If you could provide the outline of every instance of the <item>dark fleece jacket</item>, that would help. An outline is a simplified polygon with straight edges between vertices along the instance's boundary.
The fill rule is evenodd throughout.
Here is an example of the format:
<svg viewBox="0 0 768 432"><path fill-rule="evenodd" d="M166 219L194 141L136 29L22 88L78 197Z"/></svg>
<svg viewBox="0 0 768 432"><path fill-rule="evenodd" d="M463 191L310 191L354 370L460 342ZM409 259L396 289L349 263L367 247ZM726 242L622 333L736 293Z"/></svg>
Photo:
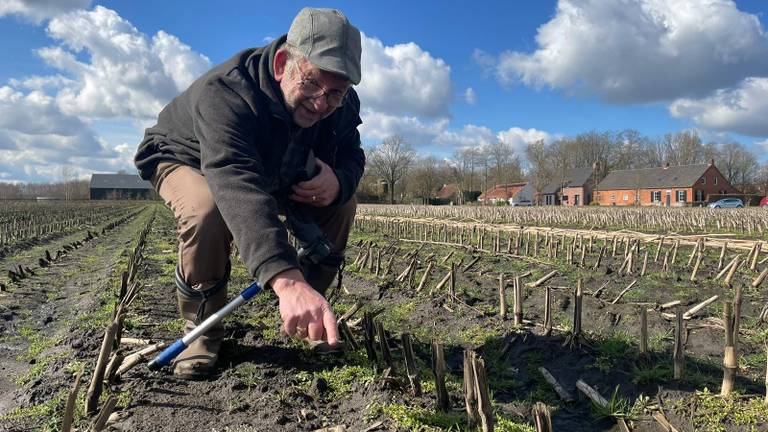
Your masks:
<svg viewBox="0 0 768 432"><path fill-rule="evenodd" d="M310 128L302 129L293 124L272 69L274 54L285 40L284 36L265 47L245 50L207 72L161 111L156 125L148 129L135 157L135 163L143 179L151 179L159 162L178 162L201 171L211 189L215 202L231 233L250 274L263 286L275 275L285 270L298 267L295 249L289 244L286 231L278 216L279 201L286 198L299 170L303 168L310 150L334 169L340 184L340 194L334 205L344 204L353 196L363 172L365 160L357 127L361 122L359 115L359 100L354 90L350 90L344 105Z"/></svg>

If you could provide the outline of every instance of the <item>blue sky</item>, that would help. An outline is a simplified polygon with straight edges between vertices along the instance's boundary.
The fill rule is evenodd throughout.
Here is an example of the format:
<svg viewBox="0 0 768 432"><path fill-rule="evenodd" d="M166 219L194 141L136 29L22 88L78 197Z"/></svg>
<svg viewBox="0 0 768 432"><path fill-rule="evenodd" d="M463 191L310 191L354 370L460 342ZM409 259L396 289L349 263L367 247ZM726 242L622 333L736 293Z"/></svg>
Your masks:
<svg viewBox="0 0 768 432"><path fill-rule="evenodd" d="M406 137L420 153L449 157L456 149L507 140L521 155L527 142L538 139L551 140L584 132L635 129L652 138L668 133L695 128L706 141L740 141L758 152L764 162L768 141L768 37L765 30L768 2L761 0L540 0L536 1L328 2L309 6L340 8L364 34L363 81L358 88L363 108L361 132L365 144L373 145L395 132ZM46 181L59 179L64 165L83 177L93 172L133 171L131 158L144 128L152 125L158 110L198 75L243 48L260 45L286 32L294 15L307 3L232 1L226 3L177 1L0 0L0 125L0 181Z"/></svg>

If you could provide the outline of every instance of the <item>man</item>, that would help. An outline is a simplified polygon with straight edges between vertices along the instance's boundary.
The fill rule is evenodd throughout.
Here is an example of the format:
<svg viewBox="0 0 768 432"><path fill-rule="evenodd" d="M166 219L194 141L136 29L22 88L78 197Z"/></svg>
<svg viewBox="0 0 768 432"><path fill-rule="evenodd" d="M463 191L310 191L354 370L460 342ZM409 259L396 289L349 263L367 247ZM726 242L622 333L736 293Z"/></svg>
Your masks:
<svg viewBox="0 0 768 432"><path fill-rule="evenodd" d="M330 240L336 256L343 253L356 209L354 193L366 163L359 139L359 100L352 86L360 82L361 33L337 10L304 8L295 18L288 33L263 48L245 50L205 74L161 111L156 125L147 130L134 160L142 178L149 179L176 217L179 239L176 279L179 310L186 320L185 333L227 303L226 290L232 239L250 273L263 286L271 287L277 295L285 331L291 336L337 344L336 319L323 294L338 272L338 262L299 259L278 216L290 209L313 221ZM224 333L220 324L192 343L175 361L174 374L183 378L199 378L212 372ZM314 162L319 173L310 179L305 166Z"/></svg>

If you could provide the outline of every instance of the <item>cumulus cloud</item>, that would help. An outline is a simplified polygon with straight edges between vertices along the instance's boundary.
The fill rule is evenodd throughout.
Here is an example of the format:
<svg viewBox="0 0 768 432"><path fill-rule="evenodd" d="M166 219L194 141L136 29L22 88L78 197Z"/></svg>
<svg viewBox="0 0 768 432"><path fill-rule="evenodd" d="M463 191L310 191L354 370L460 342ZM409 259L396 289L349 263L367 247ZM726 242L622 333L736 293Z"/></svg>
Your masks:
<svg viewBox="0 0 768 432"><path fill-rule="evenodd" d="M362 35L362 54L361 65L363 76L361 84L356 88L365 107L381 113L393 115L410 115L430 117L440 117L448 115L453 89L450 74L450 68L443 60L432 56L415 43L398 44L391 46L386 46L378 39Z"/></svg>
<svg viewBox="0 0 768 432"><path fill-rule="evenodd" d="M708 97L699 99L680 99L671 104L669 108L670 114L677 118L685 117L690 118L699 126L713 130L734 132L745 135L762 137L768 135L768 82L768 78L748 78L735 88L718 90Z"/></svg>
<svg viewBox="0 0 768 432"><path fill-rule="evenodd" d="M43 22L42 21L72 10L87 8L90 4L92 0L0 0L0 17L12 14L18 15L37 23Z"/></svg>
<svg viewBox="0 0 768 432"><path fill-rule="evenodd" d="M416 146L429 143L447 127L449 123L449 118L441 118L430 121L426 121L414 116L401 116L381 113L368 108L361 109L361 116L363 123L358 130L365 139L372 140L382 140L393 135L400 135Z"/></svg>
<svg viewBox="0 0 768 432"><path fill-rule="evenodd" d="M493 60L480 50L473 57L482 65L495 68L496 76L502 83L511 84L520 81L525 84L563 89L571 93L593 95L614 103L639 103L672 100L683 97L702 97L715 90L735 85L750 76L765 76L768 72L768 38L757 16L739 11L732 0L630 0L622 1L560 0L553 18L539 28L536 38L538 49L532 53L506 51Z"/></svg>
<svg viewBox="0 0 768 432"><path fill-rule="evenodd" d="M519 154L523 154L528 144L541 140L547 143L551 142L555 138L550 133L532 128L524 129L516 127L513 127L507 130L498 132L497 136L500 141L510 144L514 151Z"/></svg>
<svg viewBox="0 0 768 432"><path fill-rule="evenodd" d="M9 85L0 87L0 179L7 181L49 181L57 179L62 165L70 165L80 178L94 172L125 170L134 171L132 159L142 128L153 122L162 107L210 66L209 60L191 49L174 36L162 31L150 37L142 33L112 10L97 6L92 11L78 10L54 17L48 24L47 33L57 44L37 50L37 55L59 73L47 76L34 76L9 80ZM104 119L108 119L108 129L95 128ZM103 136L110 136L111 143L105 140Z"/></svg>
<svg viewBox="0 0 768 432"><path fill-rule="evenodd" d="M477 99L476 98L476 93L472 87L470 87L465 90L464 97L465 101L470 105L475 105Z"/></svg>
<svg viewBox="0 0 768 432"><path fill-rule="evenodd" d="M38 50L40 57L49 65L59 70L72 80L61 88L57 96L60 106L67 113L91 117L111 117L154 118L167 101L184 89L210 66L210 61L204 56L193 51L176 37L161 31L151 38L142 33L112 10L97 5L92 11L74 11L50 20L47 30L49 37L61 42L59 46L48 47ZM77 53L88 52L90 62L82 62L77 59Z"/></svg>

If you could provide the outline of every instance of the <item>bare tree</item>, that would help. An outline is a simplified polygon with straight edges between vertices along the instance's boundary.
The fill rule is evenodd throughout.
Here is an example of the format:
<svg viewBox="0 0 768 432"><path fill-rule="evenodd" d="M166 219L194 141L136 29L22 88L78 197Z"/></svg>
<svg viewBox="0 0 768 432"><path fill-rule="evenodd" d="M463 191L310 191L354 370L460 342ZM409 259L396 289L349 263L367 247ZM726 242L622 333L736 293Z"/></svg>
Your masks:
<svg viewBox="0 0 768 432"><path fill-rule="evenodd" d="M546 185L553 180L555 172L554 167L550 159L551 155L548 147L543 140L541 140L528 144L526 150L526 155L530 167L529 172L529 179L536 194L537 200L540 198L540 195Z"/></svg>
<svg viewBox="0 0 768 432"><path fill-rule="evenodd" d="M743 191L747 191L754 190L753 185L756 181L759 173L759 165L754 154L747 149L741 144L737 142L729 142L721 146L720 149L718 162L719 166L727 180L733 185Z"/></svg>
<svg viewBox="0 0 768 432"><path fill-rule="evenodd" d="M373 148L368 159L367 164L373 172L387 183L390 204L394 204L395 188L406 175L414 159L416 154L411 145L401 136L397 135L393 135L383 140L381 144Z"/></svg>
<svg viewBox="0 0 768 432"><path fill-rule="evenodd" d="M423 203L429 203L429 199L433 197L438 187L442 185L446 176L440 160L433 156L428 156L417 159L408 176L410 180L408 184L408 188L413 196L421 198Z"/></svg>

